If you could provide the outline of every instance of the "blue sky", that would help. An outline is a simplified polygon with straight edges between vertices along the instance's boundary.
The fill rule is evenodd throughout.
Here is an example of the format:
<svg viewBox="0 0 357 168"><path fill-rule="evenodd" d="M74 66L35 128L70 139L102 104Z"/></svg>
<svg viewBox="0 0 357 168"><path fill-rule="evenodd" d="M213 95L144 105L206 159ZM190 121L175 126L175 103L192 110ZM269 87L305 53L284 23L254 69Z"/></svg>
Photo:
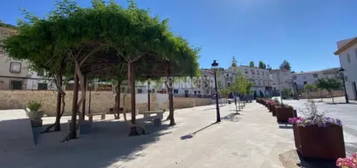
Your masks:
<svg viewBox="0 0 357 168"><path fill-rule="evenodd" d="M251 60L257 63L260 59L276 69L285 58L290 62L294 71L307 71L340 66L338 58L332 54L336 49L336 41L357 36L357 0L352 0L137 0L138 6L150 10L152 15L170 19L171 30L176 34L185 37L193 46L201 48L199 64L204 68L209 68L213 59L217 59L221 67L226 67L230 65L234 55L240 64L247 64ZM25 9L38 16L45 16L54 6L54 0L0 0L0 20L15 25L17 20L22 18L21 9ZM76 0L81 6L90 6L90 0ZM116 0L121 4L125 5L126 0Z"/></svg>

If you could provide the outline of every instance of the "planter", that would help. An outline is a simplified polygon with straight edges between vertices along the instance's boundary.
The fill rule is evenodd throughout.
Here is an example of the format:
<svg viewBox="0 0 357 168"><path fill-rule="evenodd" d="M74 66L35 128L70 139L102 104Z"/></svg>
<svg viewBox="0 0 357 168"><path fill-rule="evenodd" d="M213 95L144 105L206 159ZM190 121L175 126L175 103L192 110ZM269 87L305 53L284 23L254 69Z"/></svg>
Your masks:
<svg viewBox="0 0 357 168"><path fill-rule="evenodd" d="M42 119L37 119L35 120L30 120L31 122L32 127L42 127L43 123Z"/></svg>
<svg viewBox="0 0 357 168"><path fill-rule="evenodd" d="M276 108L276 112L277 122L281 122L284 123L288 122L289 118L295 117L297 116L296 111L297 110L295 110L290 106L277 106Z"/></svg>
<svg viewBox="0 0 357 168"><path fill-rule="evenodd" d="M295 141L295 145L298 152L301 156L305 158L316 159L320 159L335 160L341 157L345 157L345 149L343 133L342 126L335 125L331 125L326 127L310 126L303 127L294 125L293 128Z"/></svg>
<svg viewBox="0 0 357 168"><path fill-rule="evenodd" d="M271 105L271 108L272 116L276 116L276 108L280 106L273 104L275 105Z"/></svg>

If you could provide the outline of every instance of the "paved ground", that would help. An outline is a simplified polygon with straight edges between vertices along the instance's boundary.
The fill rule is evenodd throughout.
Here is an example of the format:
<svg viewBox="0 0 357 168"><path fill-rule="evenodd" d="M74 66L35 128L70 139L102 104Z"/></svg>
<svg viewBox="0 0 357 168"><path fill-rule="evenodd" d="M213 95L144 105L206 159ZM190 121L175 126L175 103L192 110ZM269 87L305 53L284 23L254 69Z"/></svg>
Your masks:
<svg viewBox="0 0 357 168"><path fill-rule="evenodd" d="M327 99L329 98L323 99L322 103L320 99L314 99L315 102L319 111L325 113L325 115L330 117L337 118L341 120L343 124L344 135L345 139L345 144L347 148L347 152L350 154L352 152L357 152L357 102L355 101L351 101L350 104L345 104L345 99L342 97L337 97L339 98L335 98L335 104L332 103L332 99ZM292 105L294 108L298 110L299 115L303 115L302 111L304 111L303 107L308 101L305 99L297 101L298 100L284 100L284 103Z"/></svg>
<svg viewBox="0 0 357 168"><path fill-rule="evenodd" d="M29 150L34 148L34 141L31 126L30 120L28 118L25 111L23 110L1 110L0 117L0 150L2 151L21 150Z"/></svg>
<svg viewBox="0 0 357 168"><path fill-rule="evenodd" d="M220 167L225 168L266 168L297 167L298 158L294 149L293 133L291 128L276 123L276 118L272 117L265 107L255 103L247 104L247 107L236 116L233 105L227 105L221 108L222 122L214 125L215 117L215 106L211 105L179 110L176 111L176 119L177 125L169 128L166 121L160 129L148 126L149 134L135 137L127 137L128 129L126 122L113 120L96 121L90 134L82 135L80 139L64 143L58 143L65 135L66 131L59 133L52 133L40 136L37 147L29 151L23 151L19 150L7 151L0 150L0 167L11 168L70 168L75 167L98 168L106 167L117 168L212 168ZM44 122L52 122L53 118L46 118ZM67 130L65 123L63 129ZM68 117L62 120L67 121Z"/></svg>

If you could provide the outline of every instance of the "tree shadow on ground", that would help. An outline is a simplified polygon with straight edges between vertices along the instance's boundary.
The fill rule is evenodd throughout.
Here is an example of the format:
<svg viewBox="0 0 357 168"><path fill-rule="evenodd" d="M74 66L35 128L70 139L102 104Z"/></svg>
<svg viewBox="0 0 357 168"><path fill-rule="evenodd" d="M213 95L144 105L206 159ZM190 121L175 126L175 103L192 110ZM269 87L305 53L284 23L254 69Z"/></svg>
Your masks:
<svg viewBox="0 0 357 168"><path fill-rule="evenodd" d="M212 126L219 123L215 122L213 123L212 123L197 130L193 132L186 135L180 137L181 140L185 140L193 138L196 134L206 129L207 129Z"/></svg>
<svg viewBox="0 0 357 168"><path fill-rule="evenodd" d="M352 102L348 103L338 102L335 103L327 102L324 104L333 105L357 105L357 103Z"/></svg>
<svg viewBox="0 0 357 168"><path fill-rule="evenodd" d="M232 113L227 115L223 117L222 116L222 120L225 120L233 122L238 122L239 120L238 115L241 115L241 113Z"/></svg>
<svg viewBox="0 0 357 168"><path fill-rule="evenodd" d="M62 124L62 132L54 132L47 134L41 134L38 145L34 150L22 151L18 151L11 153L0 153L1 155L0 161L1 167L21 168L29 166L39 168L51 167L56 168L68 168L77 167L96 168L109 167L119 161L126 162L146 155L140 152L149 145L159 140L160 136L171 133L168 130L169 126L165 124L159 127L156 127L152 125L145 124L141 125L146 129L147 134L139 136L128 137L130 125L125 122L114 121L106 120L107 121L94 122L90 133L82 135L77 139L62 143L59 142L68 131L68 124ZM17 159L22 158L20 162ZM141 121L137 119L138 123Z"/></svg>

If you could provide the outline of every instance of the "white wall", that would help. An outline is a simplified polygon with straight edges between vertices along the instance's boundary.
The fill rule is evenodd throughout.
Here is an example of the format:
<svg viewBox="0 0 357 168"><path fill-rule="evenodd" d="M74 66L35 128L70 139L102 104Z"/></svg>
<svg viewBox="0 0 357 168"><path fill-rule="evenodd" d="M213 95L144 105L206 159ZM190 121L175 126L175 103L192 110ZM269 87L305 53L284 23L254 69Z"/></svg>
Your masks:
<svg viewBox="0 0 357 168"><path fill-rule="evenodd" d="M357 99L357 94L354 90L353 86L354 82L357 83L357 44L354 45L339 55L340 62L341 66L345 69L344 73L346 77L346 88L348 96L351 99ZM346 41L340 41L342 42L338 42L338 46L343 46L340 44L345 43L346 43ZM348 57L350 57L350 61L349 62Z"/></svg>

